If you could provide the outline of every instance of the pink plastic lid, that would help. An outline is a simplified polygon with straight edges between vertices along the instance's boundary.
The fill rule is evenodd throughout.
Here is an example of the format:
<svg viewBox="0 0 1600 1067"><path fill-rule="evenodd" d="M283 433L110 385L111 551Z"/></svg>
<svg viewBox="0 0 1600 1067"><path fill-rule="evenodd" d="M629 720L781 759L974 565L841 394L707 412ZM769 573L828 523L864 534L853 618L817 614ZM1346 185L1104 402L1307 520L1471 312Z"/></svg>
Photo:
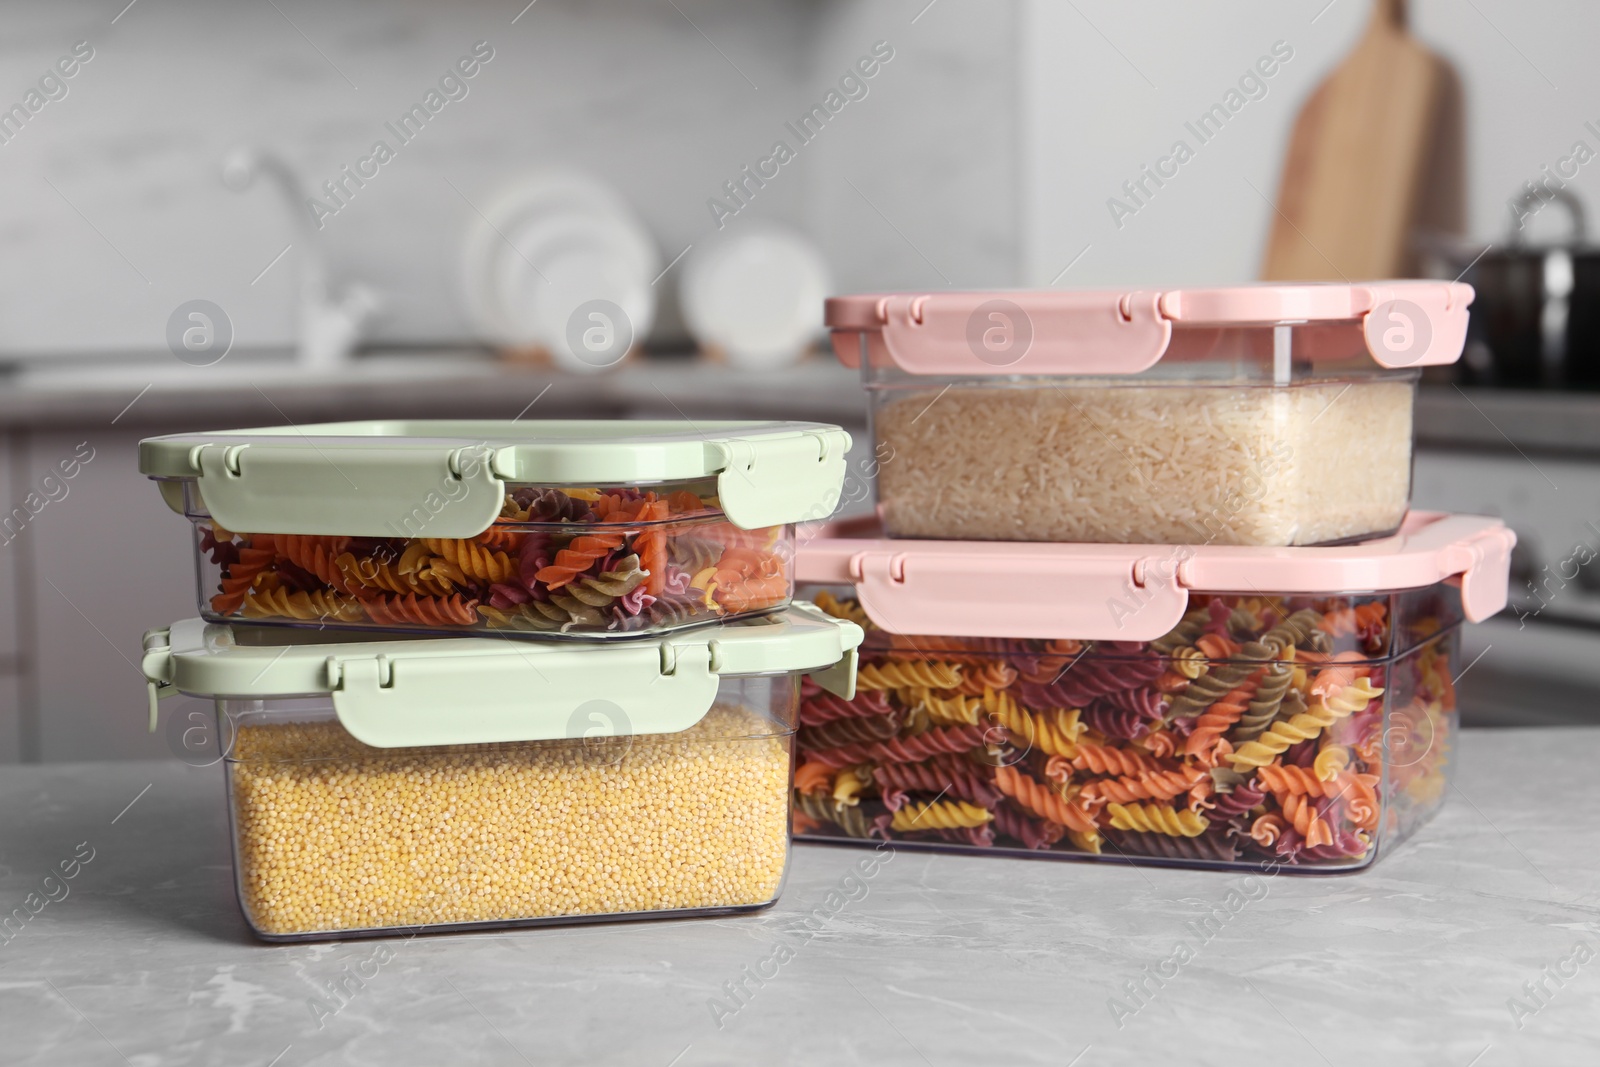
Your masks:
<svg viewBox="0 0 1600 1067"><path fill-rule="evenodd" d="M802 528L797 539L796 582L854 585L859 602L873 622L889 632L941 636L1150 641L1170 631L1186 613L1190 592L1330 595L1423 588L1444 581L1459 585L1465 617L1476 622L1496 614L1507 603L1509 562L1516 535L1498 519L1413 511L1395 536L1355 545L1331 547L1179 546L920 541L881 538L876 517Z"/></svg>
<svg viewBox="0 0 1600 1067"><path fill-rule="evenodd" d="M1386 281L1362 284L1315 283L1158 291L1073 291L952 292L834 297L826 300L825 317L838 358L847 366L859 366L864 342L871 365L892 365L908 373L943 375L1026 374L1134 374L1150 368L1170 352L1175 327L1216 330L1287 325L1307 327L1303 357L1316 361L1321 352L1344 355L1365 349L1380 368L1405 368L1454 363L1463 351L1472 287L1460 282Z"/></svg>

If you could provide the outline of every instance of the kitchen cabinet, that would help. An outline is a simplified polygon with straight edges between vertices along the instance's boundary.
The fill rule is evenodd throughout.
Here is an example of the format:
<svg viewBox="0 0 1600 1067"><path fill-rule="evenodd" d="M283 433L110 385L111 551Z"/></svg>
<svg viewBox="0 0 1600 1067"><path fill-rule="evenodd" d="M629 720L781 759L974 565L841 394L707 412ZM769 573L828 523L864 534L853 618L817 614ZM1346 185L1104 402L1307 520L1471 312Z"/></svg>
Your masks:
<svg viewBox="0 0 1600 1067"><path fill-rule="evenodd" d="M23 727L21 661L19 646L19 623L24 607L18 596L17 577L21 555L9 532L0 528L0 763L17 761L21 756ZM12 491L12 463L18 453L12 435L0 434L0 507L5 511L0 516L0 522L22 501Z"/></svg>
<svg viewBox="0 0 1600 1067"><path fill-rule="evenodd" d="M15 672L0 675L0 764L19 762L21 758L22 728L22 677Z"/></svg>
<svg viewBox="0 0 1600 1067"><path fill-rule="evenodd" d="M195 613L194 569L186 521L171 512L137 469L137 449L142 431L86 430L30 433L24 468L30 481L37 481L70 457L91 455L68 483L68 494L44 508L27 532L32 564L21 578L29 587L35 637L29 660L38 741L37 756L42 760L167 757L162 737L148 735L143 711L145 682L139 668L144 630Z"/></svg>

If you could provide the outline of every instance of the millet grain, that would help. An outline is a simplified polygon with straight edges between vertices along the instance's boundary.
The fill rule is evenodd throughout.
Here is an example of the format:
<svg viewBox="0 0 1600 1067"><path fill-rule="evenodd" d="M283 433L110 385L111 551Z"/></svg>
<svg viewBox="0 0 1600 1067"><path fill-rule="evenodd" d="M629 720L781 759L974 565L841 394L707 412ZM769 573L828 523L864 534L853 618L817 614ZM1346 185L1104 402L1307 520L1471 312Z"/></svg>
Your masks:
<svg viewBox="0 0 1600 1067"><path fill-rule="evenodd" d="M242 725L229 763L242 903L249 920L262 934L279 935L560 916L596 915L761 904L776 896L787 859L790 739L744 708L720 705L682 734L605 739L596 746L570 741L412 749L376 749L360 744L335 722Z"/></svg>

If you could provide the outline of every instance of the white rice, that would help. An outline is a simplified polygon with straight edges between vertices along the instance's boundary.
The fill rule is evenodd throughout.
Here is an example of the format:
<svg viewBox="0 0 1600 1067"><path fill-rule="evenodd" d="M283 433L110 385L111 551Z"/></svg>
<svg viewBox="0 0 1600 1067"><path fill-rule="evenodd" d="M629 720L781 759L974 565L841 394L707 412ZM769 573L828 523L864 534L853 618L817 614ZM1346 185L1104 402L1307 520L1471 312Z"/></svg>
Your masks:
<svg viewBox="0 0 1600 1067"><path fill-rule="evenodd" d="M1410 497L1413 381L1319 382L1288 386L1128 384L989 386L877 393L873 427L880 443L879 498L887 531L895 537L1174 544L1305 545L1393 531L1404 518Z"/></svg>

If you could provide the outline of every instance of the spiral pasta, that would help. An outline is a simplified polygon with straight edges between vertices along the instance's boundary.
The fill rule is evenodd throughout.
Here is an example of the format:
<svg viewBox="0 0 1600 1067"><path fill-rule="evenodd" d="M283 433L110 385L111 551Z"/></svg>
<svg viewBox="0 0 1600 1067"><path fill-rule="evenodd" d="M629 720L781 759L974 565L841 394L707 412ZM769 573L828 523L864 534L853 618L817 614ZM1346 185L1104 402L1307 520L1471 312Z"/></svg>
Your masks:
<svg viewBox="0 0 1600 1067"><path fill-rule="evenodd" d="M1011 766L1000 766L995 769L995 784L1028 812L1069 829L1091 833L1095 828L1093 815L1085 808Z"/></svg>
<svg viewBox="0 0 1600 1067"><path fill-rule="evenodd" d="M893 710L882 691L863 690L852 700L848 701L825 691L819 691L805 695L801 704L800 713L801 723L808 725L818 725L838 719L861 716L887 715Z"/></svg>
<svg viewBox="0 0 1600 1067"><path fill-rule="evenodd" d="M408 570L405 557L391 562L373 557L358 559L353 553L345 552L333 561L352 591L370 590L383 591L399 594L415 593L427 596L449 596L454 588L454 583L443 574L425 566L413 566Z"/></svg>
<svg viewBox="0 0 1600 1067"><path fill-rule="evenodd" d="M992 808L1002 795L981 776L973 765L958 757L945 755L918 763L888 763L876 767L872 773L878 785L884 790L919 791L942 796L946 794Z"/></svg>
<svg viewBox="0 0 1600 1067"><path fill-rule="evenodd" d="M1349 748L1339 745L1331 745L1319 752L1313 762L1315 776L1324 781L1334 780L1349 766L1351 759Z"/></svg>
<svg viewBox="0 0 1600 1067"><path fill-rule="evenodd" d="M1090 743L1079 744L1077 754L1069 760L1074 769L1100 775L1118 775L1123 776L1153 773L1165 769L1159 761L1147 755L1135 751Z"/></svg>
<svg viewBox="0 0 1600 1067"><path fill-rule="evenodd" d="M1057 844L1068 832L1059 824L1031 817L1016 810L1009 805L1002 804L993 807L994 827L1000 834L1019 840L1025 848L1032 850L1048 849ZM1095 835L1073 831L1074 844L1081 848L1085 842L1091 841Z"/></svg>
<svg viewBox="0 0 1600 1067"><path fill-rule="evenodd" d="M859 804L859 795L871 782L870 776L860 767L841 769L833 783L832 796L836 806Z"/></svg>
<svg viewBox="0 0 1600 1067"><path fill-rule="evenodd" d="M854 601L842 601L826 590L819 590L812 597L812 603L818 608L831 616L853 622L865 629L873 628L866 612ZM703 569L704 563L701 568L690 568L691 570Z"/></svg>
<svg viewBox="0 0 1600 1067"><path fill-rule="evenodd" d="M952 688L960 684L963 670L959 665L921 661L886 661L862 665L858 670L857 689L893 689L911 686L941 689Z"/></svg>
<svg viewBox="0 0 1600 1067"><path fill-rule="evenodd" d="M1333 840L1331 829L1308 797L1302 794L1289 794L1282 797L1281 808L1284 817L1305 842L1308 847L1331 844Z"/></svg>
<svg viewBox="0 0 1600 1067"><path fill-rule="evenodd" d="M894 812L891 827L895 830L903 832L918 830L949 829L981 826L991 821L993 817L986 808L963 801L940 801L936 802L912 802Z"/></svg>
<svg viewBox="0 0 1600 1067"><path fill-rule="evenodd" d="M1220 634L1208 633L1195 638L1194 651L1209 660L1228 659L1238 654L1242 648L1240 644Z"/></svg>
<svg viewBox="0 0 1600 1067"><path fill-rule="evenodd" d="M1163 834L1186 837L1195 837L1203 833L1210 823L1205 817L1188 810L1179 811L1167 805L1130 803L1130 804L1112 803L1105 805L1110 818L1110 826L1114 829Z"/></svg>
<svg viewBox="0 0 1600 1067"><path fill-rule="evenodd" d="M1181 678L1192 681L1209 670L1207 654L1199 648L1191 646L1177 648L1172 654L1172 670Z"/></svg>
<svg viewBox="0 0 1600 1067"><path fill-rule="evenodd" d="M1172 719L1196 717L1204 710L1225 697L1254 673L1255 669L1249 665L1221 665L1194 680L1172 700L1169 714Z"/></svg>
<svg viewBox="0 0 1600 1067"><path fill-rule="evenodd" d="M1209 610L1202 606L1189 610L1175 628L1161 637L1149 642L1149 647L1152 652L1162 655L1169 655L1182 646L1190 645L1204 630L1209 620Z"/></svg>
<svg viewBox="0 0 1600 1067"><path fill-rule="evenodd" d="M501 551L509 551L519 547L524 535L516 530L491 526L491 528L471 539L476 543L489 549Z"/></svg>
<svg viewBox="0 0 1600 1067"><path fill-rule="evenodd" d="M668 559L666 531L657 526L642 531L636 535L633 546L644 572L648 575L646 588L651 595L658 596L665 591ZM658 522L668 517L668 503L663 500L650 500L640 509L633 520L640 522Z"/></svg>
<svg viewBox="0 0 1600 1067"><path fill-rule="evenodd" d="M256 547L253 543L238 548L237 559L228 566L226 573L220 580L220 592L211 598L211 608L219 614L229 614L240 609L257 580L278 557L275 547Z"/></svg>
<svg viewBox="0 0 1600 1067"><path fill-rule="evenodd" d="M967 752L983 744L985 739L984 731L975 725L929 729L912 737L893 738L888 740L854 744L814 751L811 758L834 767L871 762L891 763L904 762L919 762L940 754Z"/></svg>
<svg viewBox="0 0 1600 1067"><path fill-rule="evenodd" d="M503 552L496 551L471 539L422 539L421 544L450 565L446 572L452 569L462 583L469 578L479 581L505 582L513 579L517 572L511 558ZM618 539L614 547L621 543Z"/></svg>
<svg viewBox="0 0 1600 1067"><path fill-rule="evenodd" d="M709 539L685 533L681 533L667 541L668 560L691 575L715 566L724 551L724 545ZM814 601L822 608L822 599L825 594L818 594Z"/></svg>
<svg viewBox="0 0 1600 1067"><path fill-rule="evenodd" d="M965 668L963 677L957 688L959 693L970 696L983 696L986 692L997 688L1004 689L1015 683L1019 676L1017 670L1006 664L992 661L975 666Z"/></svg>
<svg viewBox="0 0 1600 1067"><path fill-rule="evenodd" d="M274 541L279 556L314 576L338 592L348 594L352 591L335 561L347 542L347 538L297 535L276 535Z"/></svg>
<svg viewBox="0 0 1600 1067"><path fill-rule="evenodd" d="M1209 752L1220 738L1237 722L1247 709L1265 673L1264 669L1252 673L1244 679L1243 683L1219 699L1197 718L1192 732L1185 743L1184 751L1188 756L1198 757Z"/></svg>
<svg viewBox="0 0 1600 1067"><path fill-rule="evenodd" d="M241 611L245 618L259 618L276 616L306 621L352 622L364 618L363 604L358 599L328 592L292 592L281 587L274 589L256 589L245 595Z"/></svg>
<svg viewBox="0 0 1600 1067"><path fill-rule="evenodd" d="M780 573L737 578L718 582L715 591L715 599L725 610L733 612L746 612L767 609L782 604L788 596L789 582L786 576Z"/></svg>
<svg viewBox="0 0 1600 1067"><path fill-rule="evenodd" d="M890 715L842 719L808 730L802 741L802 749L828 749L853 744L883 740L894 736L899 727L899 716L897 712Z"/></svg>
<svg viewBox="0 0 1600 1067"><path fill-rule="evenodd" d="M943 724L977 724L986 710L984 701L977 697L958 695L947 697L941 696L931 689L914 688L906 702L925 711L932 721Z"/></svg>
<svg viewBox="0 0 1600 1067"><path fill-rule="evenodd" d="M1206 777L1205 772L1197 768L1149 772L1140 775L1098 779L1084 784L1082 794L1086 800L1104 799L1124 804L1145 800L1169 800L1187 792Z"/></svg>
<svg viewBox="0 0 1600 1067"><path fill-rule="evenodd" d="M991 688L984 691L982 706L989 716L1005 728L1015 742L1026 748L1035 748L1049 755L1071 758L1078 753L1077 739L1083 731L1078 712L1059 710L1048 713L1034 714L1021 707L1007 692L997 692Z"/></svg>
<svg viewBox="0 0 1600 1067"><path fill-rule="evenodd" d="M1230 863L1239 859L1241 850L1235 839L1212 833L1205 833L1190 837L1132 831L1114 831L1107 832L1107 839L1118 852L1180 860Z"/></svg>
<svg viewBox="0 0 1600 1067"><path fill-rule="evenodd" d="M1368 679L1357 680L1331 697L1320 699L1305 712L1291 719L1275 723L1257 739L1246 743L1231 755L1231 763L1235 771L1267 765L1292 744L1313 739L1334 722L1366 707L1383 690L1373 688Z"/></svg>
<svg viewBox="0 0 1600 1067"><path fill-rule="evenodd" d="M623 543L619 534L583 534L575 537L564 547L558 550L553 563L535 572L535 577L553 591L570 582Z"/></svg>
<svg viewBox="0 0 1600 1067"><path fill-rule="evenodd" d="M1156 642L1057 642L872 633L861 651L863 683L853 703L803 689L800 745L816 775L833 774L833 800L860 809L875 835L960 846L1122 855L1203 864L1243 863L1252 855L1294 865L1348 867L1371 857L1377 835L1416 820L1436 807L1450 757L1453 702L1449 636L1417 609L1355 612L1349 598L1198 596L1175 631ZM1400 658L1379 662L1364 657L1368 638L1390 641L1390 619L1398 614L1411 633L1434 634ZM967 804L991 815L982 825L909 826L916 813L943 804ZM828 606L841 618L860 612L859 604L839 597ZM1388 707L1395 692L1409 695L1404 707ZM873 722L834 732L831 722Z"/></svg>
<svg viewBox="0 0 1600 1067"><path fill-rule="evenodd" d="M467 626L478 622L477 605L458 594L442 598L423 597L415 594L379 596L361 599L361 604L370 619L382 625Z"/></svg>
<svg viewBox="0 0 1600 1067"><path fill-rule="evenodd" d="M1246 708L1237 719L1228 736L1235 745L1257 738L1277 717L1294 679L1294 669L1287 663L1276 663L1268 667L1258 682L1257 687Z"/></svg>
<svg viewBox="0 0 1600 1067"><path fill-rule="evenodd" d="M507 629L538 633L558 632L565 621L570 621L567 616L552 620L544 611L535 610L535 606L527 604L506 608L480 604L475 609L486 625L492 629Z"/></svg>
<svg viewBox="0 0 1600 1067"><path fill-rule="evenodd" d="M807 816L823 823L831 823L849 837L863 839L873 836L875 830L859 806L837 805L829 798L811 793L804 793L795 798L795 807Z"/></svg>
<svg viewBox="0 0 1600 1067"><path fill-rule="evenodd" d="M745 531L717 518L717 499L680 487L664 494L627 487L606 488L518 486L508 490L495 523L475 536L457 538L393 536L233 535L211 523L200 526L200 546L215 576L207 615L241 616L247 594L266 589L354 596L380 601L351 625L428 626L447 625L539 633L572 632L636 633L769 610L787 604L793 588L785 526ZM250 619L294 619L270 612L270 605L287 600L257 596ZM462 604L474 605L473 621L463 622Z"/></svg>
<svg viewBox="0 0 1600 1067"><path fill-rule="evenodd" d="M819 764L807 762L796 769L794 779L794 788L801 793L810 793L831 792L835 770Z"/></svg>
<svg viewBox="0 0 1600 1067"><path fill-rule="evenodd" d="M580 490L561 490L553 488L519 490L510 497L502 511L502 518L507 521L535 523L580 523L592 521L597 517L590 506L591 501L583 499L586 494Z"/></svg>

